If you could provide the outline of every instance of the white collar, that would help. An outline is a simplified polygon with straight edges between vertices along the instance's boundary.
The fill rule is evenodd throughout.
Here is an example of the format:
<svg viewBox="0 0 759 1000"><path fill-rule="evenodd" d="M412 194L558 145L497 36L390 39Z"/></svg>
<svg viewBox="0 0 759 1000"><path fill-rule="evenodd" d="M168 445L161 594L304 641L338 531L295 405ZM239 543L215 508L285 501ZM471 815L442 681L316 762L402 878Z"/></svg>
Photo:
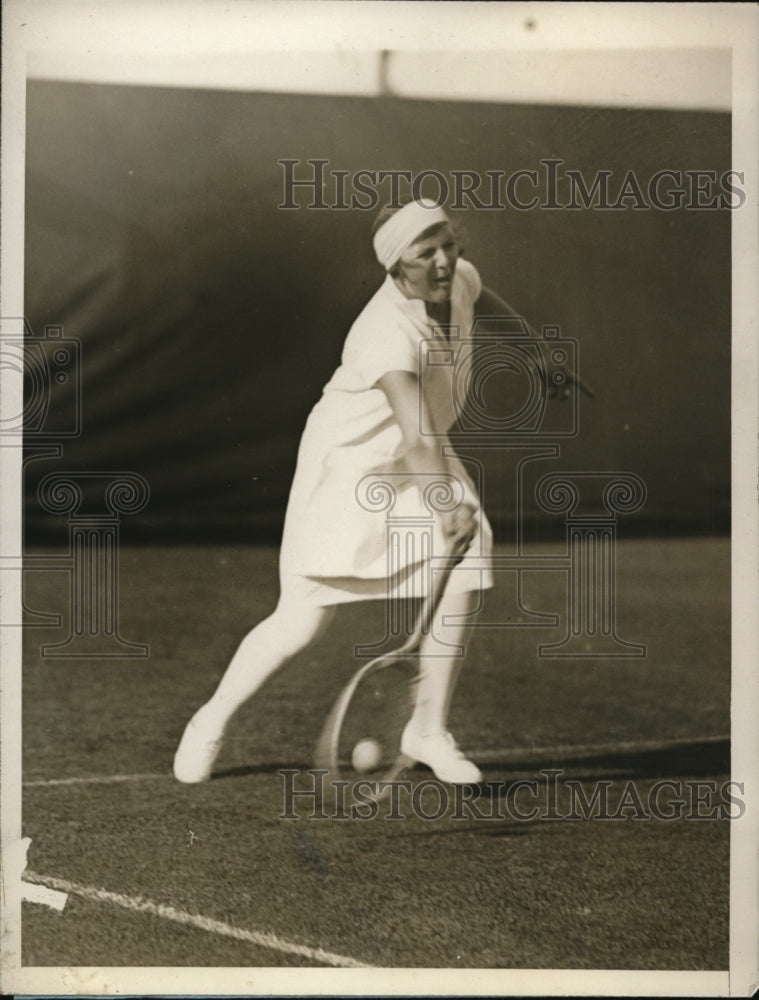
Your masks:
<svg viewBox="0 0 759 1000"><path fill-rule="evenodd" d="M388 272L383 289L395 305L410 317L433 327L440 326L434 319L427 314L425 302L422 298L407 298L399 288ZM457 277L454 271L452 289ZM453 301L451 301L452 310L453 312Z"/></svg>

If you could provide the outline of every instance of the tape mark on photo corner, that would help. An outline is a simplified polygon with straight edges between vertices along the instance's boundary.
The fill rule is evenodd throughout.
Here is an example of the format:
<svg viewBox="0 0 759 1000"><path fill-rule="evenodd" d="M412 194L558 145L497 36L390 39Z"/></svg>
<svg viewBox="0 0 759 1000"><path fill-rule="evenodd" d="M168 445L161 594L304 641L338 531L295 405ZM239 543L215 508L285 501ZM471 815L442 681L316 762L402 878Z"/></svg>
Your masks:
<svg viewBox="0 0 759 1000"><path fill-rule="evenodd" d="M28 851L32 842L30 837L23 837L10 844L4 849L1 868L2 872L2 895L3 907L7 906L6 885L9 881L20 882L21 888L21 899L25 901L46 906L61 912L65 907L67 900L66 893L50 887L23 879L23 875L26 869Z"/></svg>

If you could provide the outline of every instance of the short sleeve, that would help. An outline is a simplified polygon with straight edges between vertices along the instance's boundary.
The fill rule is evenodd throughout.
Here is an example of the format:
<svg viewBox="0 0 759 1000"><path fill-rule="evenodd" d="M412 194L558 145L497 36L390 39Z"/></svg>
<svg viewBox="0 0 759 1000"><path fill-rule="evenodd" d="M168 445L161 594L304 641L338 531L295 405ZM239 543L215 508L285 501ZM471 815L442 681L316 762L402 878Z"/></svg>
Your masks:
<svg viewBox="0 0 759 1000"><path fill-rule="evenodd" d="M365 312L353 326L346 341L343 356L343 364L358 376L363 388L372 388L381 377L391 371L407 371L416 374L419 368L419 335L413 324L396 309L377 309Z"/></svg>
<svg viewBox="0 0 759 1000"><path fill-rule="evenodd" d="M464 258L459 258L456 268L456 277L460 279L462 304L466 308L472 308L479 298L482 292L483 285L479 274L474 265Z"/></svg>

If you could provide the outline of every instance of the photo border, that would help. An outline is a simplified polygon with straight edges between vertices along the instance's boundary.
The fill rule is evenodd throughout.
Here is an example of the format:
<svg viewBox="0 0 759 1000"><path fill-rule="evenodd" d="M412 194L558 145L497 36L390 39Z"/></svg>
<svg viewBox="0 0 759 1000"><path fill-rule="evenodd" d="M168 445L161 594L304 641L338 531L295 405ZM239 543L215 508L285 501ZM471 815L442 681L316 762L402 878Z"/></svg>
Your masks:
<svg viewBox="0 0 759 1000"><path fill-rule="evenodd" d="M202 994L304 994L392 994L527 995L563 994L745 996L757 987L759 976L758 944L757 784L759 695L756 666L759 655L757 560L757 217L757 30L759 12L754 6L738 4L583 4L420 3L262 2L128 2L106 11L108 3L10 2L3 8L2 225L0 315L23 317L24 133L27 68L78 48L83 72L117 44L117 33L128 11L131 47L145 46L146 59L160 60L169 38L182 37L186 56L196 58L192 45L209 44L208 25L214 22L219 30L209 40L221 48L255 24L256 47L275 52L416 50L554 50L674 48L729 48L732 53L733 105L732 166L745 172L746 205L732 214L732 496L732 771L744 782L748 814L731 828L730 973L545 970L361 970L164 968L20 968L21 871L12 871L21 838L21 628L0 628L2 671L2 834L4 865L3 991L31 994L177 993L177 986ZM0 553L21 552L21 448L0 447L2 493ZM7 575L2 608L7 621L21 620L21 573ZM2 372L2 401L13 413L21 410L20 380ZM528 19L540 26L538 31L524 31Z"/></svg>

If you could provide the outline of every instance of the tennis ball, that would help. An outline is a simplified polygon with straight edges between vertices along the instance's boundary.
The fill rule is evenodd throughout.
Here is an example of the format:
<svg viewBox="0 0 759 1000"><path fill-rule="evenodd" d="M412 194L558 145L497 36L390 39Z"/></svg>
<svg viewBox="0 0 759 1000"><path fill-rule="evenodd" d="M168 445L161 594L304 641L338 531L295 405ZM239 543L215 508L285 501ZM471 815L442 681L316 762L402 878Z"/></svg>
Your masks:
<svg viewBox="0 0 759 1000"><path fill-rule="evenodd" d="M381 761L382 753L380 744L374 739L370 738L360 740L354 747L351 758L354 769L358 772L366 772L375 769Z"/></svg>

